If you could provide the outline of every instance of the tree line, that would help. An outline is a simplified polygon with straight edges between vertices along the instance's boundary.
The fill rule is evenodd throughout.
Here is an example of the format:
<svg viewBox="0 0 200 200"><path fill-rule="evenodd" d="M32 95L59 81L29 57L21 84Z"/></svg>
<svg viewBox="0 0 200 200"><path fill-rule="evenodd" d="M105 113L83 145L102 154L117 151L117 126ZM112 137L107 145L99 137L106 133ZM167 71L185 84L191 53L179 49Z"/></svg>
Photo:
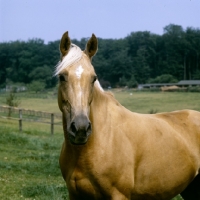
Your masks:
<svg viewBox="0 0 200 200"><path fill-rule="evenodd" d="M164 27L164 31L162 35L154 34L148 31L144 31L132 32L124 38L118 39L105 39L99 38L98 52L92 61L101 84L105 87L112 86L112 87L123 86L135 87L137 84L146 83L176 82L180 80L195 80L200 79L200 29L198 28L187 27L185 30L179 25L170 24ZM0 43L0 87L10 83L15 83L32 84L37 82L48 88L55 87L57 80L53 75L55 67L60 58L59 48L59 40L47 43L46 45L42 39L33 39L26 41L16 41ZM88 38L83 38L80 40L73 39L72 42L84 49Z"/></svg>

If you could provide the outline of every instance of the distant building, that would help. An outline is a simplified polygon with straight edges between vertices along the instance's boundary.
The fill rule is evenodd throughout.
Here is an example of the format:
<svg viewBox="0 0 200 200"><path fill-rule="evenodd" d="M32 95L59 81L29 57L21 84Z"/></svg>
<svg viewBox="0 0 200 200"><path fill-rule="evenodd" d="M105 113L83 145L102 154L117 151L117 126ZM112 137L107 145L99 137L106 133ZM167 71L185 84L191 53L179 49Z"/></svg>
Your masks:
<svg viewBox="0 0 200 200"><path fill-rule="evenodd" d="M17 92L26 91L27 89L28 88L24 86L10 85L6 85L5 91L8 92L15 90L13 91Z"/></svg>
<svg viewBox="0 0 200 200"><path fill-rule="evenodd" d="M138 85L138 89L149 88L156 88L167 87L172 86L185 87L200 86L200 80L182 80L177 83L156 83L140 84Z"/></svg>

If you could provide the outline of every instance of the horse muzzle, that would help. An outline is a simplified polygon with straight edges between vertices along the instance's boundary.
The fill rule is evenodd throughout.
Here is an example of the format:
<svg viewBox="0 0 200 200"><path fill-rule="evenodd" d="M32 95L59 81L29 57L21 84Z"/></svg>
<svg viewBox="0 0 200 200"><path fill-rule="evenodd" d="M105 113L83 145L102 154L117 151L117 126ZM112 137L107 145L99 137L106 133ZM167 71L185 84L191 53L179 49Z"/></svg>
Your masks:
<svg viewBox="0 0 200 200"><path fill-rule="evenodd" d="M68 129L69 137L70 142L75 145L81 145L85 144L88 140L88 138L92 131L91 124L87 116L83 115L78 115L72 120Z"/></svg>

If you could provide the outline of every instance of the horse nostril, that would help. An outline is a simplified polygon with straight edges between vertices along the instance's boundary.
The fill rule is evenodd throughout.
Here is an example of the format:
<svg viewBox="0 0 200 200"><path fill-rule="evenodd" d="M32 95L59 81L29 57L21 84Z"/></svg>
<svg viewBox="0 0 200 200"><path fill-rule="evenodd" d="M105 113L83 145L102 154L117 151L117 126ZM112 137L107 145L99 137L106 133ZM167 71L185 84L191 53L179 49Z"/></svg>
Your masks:
<svg viewBox="0 0 200 200"><path fill-rule="evenodd" d="M71 125L71 129L73 133L76 133L77 131L75 124L75 122L72 122Z"/></svg>
<svg viewBox="0 0 200 200"><path fill-rule="evenodd" d="M86 132L91 132L91 123L88 123L88 127L86 128Z"/></svg>

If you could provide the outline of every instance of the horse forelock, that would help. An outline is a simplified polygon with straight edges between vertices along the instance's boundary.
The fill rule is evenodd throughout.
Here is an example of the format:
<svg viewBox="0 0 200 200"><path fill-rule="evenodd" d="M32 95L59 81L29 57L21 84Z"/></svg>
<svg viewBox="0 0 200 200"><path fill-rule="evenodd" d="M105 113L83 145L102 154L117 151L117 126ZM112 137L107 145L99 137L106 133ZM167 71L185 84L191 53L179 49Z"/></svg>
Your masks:
<svg viewBox="0 0 200 200"><path fill-rule="evenodd" d="M77 62L80 61L81 58L85 56L82 55L84 54L82 50L77 45L73 44L71 44L71 46L70 50L66 56L60 61L58 63L55 68L54 76L57 76L58 75L65 69ZM104 92L103 88L101 86L98 80L96 80L95 83L96 88L97 88L102 92ZM79 77L79 74L78 75Z"/></svg>
<svg viewBox="0 0 200 200"><path fill-rule="evenodd" d="M70 50L66 56L61 60L63 61L59 61L57 65L56 66L55 73L54 71L54 76L56 76L62 71L66 68L79 61L81 58L83 54L83 52L77 45L73 44L71 44L71 46Z"/></svg>

